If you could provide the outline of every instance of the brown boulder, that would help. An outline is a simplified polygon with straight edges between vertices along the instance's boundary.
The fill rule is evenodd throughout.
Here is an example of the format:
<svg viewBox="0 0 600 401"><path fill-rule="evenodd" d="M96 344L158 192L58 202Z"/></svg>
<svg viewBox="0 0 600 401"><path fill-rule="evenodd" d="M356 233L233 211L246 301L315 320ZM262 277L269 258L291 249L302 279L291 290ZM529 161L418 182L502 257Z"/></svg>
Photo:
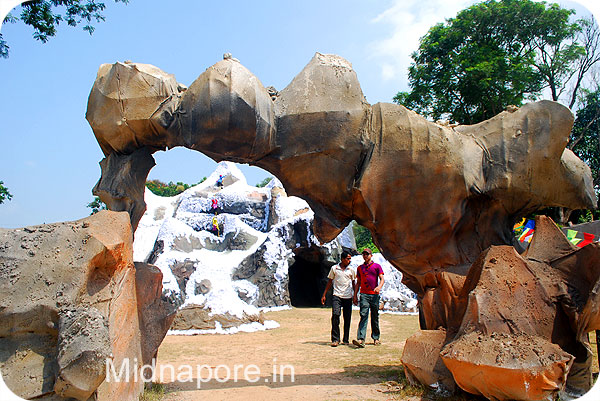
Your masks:
<svg viewBox="0 0 600 401"><path fill-rule="evenodd" d="M403 351L401 359L405 372L407 378L412 385L422 384L436 391L443 393L452 393L456 390L456 385L451 373L444 364L440 356L441 351L446 342L446 331L442 330L422 330L407 339Z"/></svg>
<svg viewBox="0 0 600 401"><path fill-rule="evenodd" d="M152 364L152 359L156 357L156 353L170 327L176 314L176 309L173 304L162 296L162 279L163 275L158 267L149 264L135 262L135 269L136 295L138 305L138 316L141 333L141 349L142 361L144 365Z"/></svg>
<svg viewBox="0 0 600 401"><path fill-rule="evenodd" d="M240 317L227 313L216 314L212 314L210 308L206 308L202 305L189 305L178 310L171 326L171 330L209 330L216 329L217 325L224 329L227 329L248 323L257 322L264 325L264 317L262 313L258 315L244 315Z"/></svg>
<svg viewBox="0 0 600 401"><path fill-rule="evenodd" d="M456 336L445 349L453 349L455 343L475 343L472 333L477 331L482 354L474 358L473 353L457 357L457 353L442 352L448 355L444 360L460 387L467 391L499 399L514 397L526 397L521 385L528 384L530 397L545 397L548 393L565 389L569 393L581 395L591 389L591 354L587 337L588 331L597 330L600 313L596 289L600 287L600 246L595 243L582 248L573 247L557 226L546 216L537 216L534 236L528 251L522 255L517 254L514 248L506 246L492 247L482 254L470 269L456 304L455 315L463 314L461 324L456 327L456 320L451 320L448 330ZM548 378L548 372L540 373L543 367L525 364L511 367L512 383L507 382L494 393L495 385L470 383L467 378L479 375L492 384L494 367L504 369L500 348L493 348L494 339L501 339L500 345L520 344L519 352L525 353L535 360L535 356L526 353L536 351L534 345L543 340L567 353L572 360L568 364L551 367L553 379ZM512 336L522 336L538 337L527 351L527 341L517 341ZM552 386L541 385L539 381L531 381L531 374L547 378ZM563 373L567 376L567 380L558 379ZM542 399L538 398L516 398L521 399ZM494 355L499 360L494 362ZM534 387L537 383L542 387Z"/></svg>
<svg viewBox="0 0 600 401"><path fill-rule="evenodd" d="M172 96L176 96L183 90L176 81L173 75L166 73L154 66L147 64L124 62L118 62L112 65L106 64L101 65L88 100L86 118L95 128L94 132L105 157L112 153L127 154L136 150L144 137L151 136L156 147L160 149L171 147L167 132L161 129L160 124L151 124L151 118L160 106Z"/></svg>
<svg viewBox="0 0 600 401"><path fill-rule="evenodd" d="M133 380L137 372L130 370L128 380L105 382L107 357L111 359L117 370L126 359L133 367L134 359L144 361L144 354L154 354L157 349L144 351L144 344L157 347L165 333L157 330L151 334L155 339L149 342L141 324L147 321L148 306L156 302L156 295L161 293L160 273L152 280L146 280L157 290L151 294L145 289L139 292L136 285L136 271L132 259L132 233L128 214L103 211L82 220L9 230L0 228L0 289L3 295L0 301L0 315L3 323L0 328L0 369L7 386L22 397L59 400L67 397L86 400L96 392L98 400L136 399L144 382ZM153 321L165 321L158 311L153 311ZM145 325L154 330L161 324Z"/></svg>
<svg viewBox="0 0 600 401"><path fill-rule="evenodd" d="M482 395L491 400L552 400L557 392L563 388L573 357L558 346L539 337L522 334L508 334L472 332L446 346L441 353L441 357L459 386L467 392L478 395Z"/></svg>
<svg viewBox="0 0 600 401"><path fill-rule="evenodd" d="M184 146L190 149L201 150L216 161L224 160L239 161L260 159L270 152L274 146L275 118L273 102L261 82L235 59L227 58L210 67L196 79L182 97L165 129L169 129L169 135L178 139L177 145Z"/></svg>
<svg viewBox="0 0 600 401"><path fill-rule="evenodd" d="M107 320L96 308L90 307L63 311L60 315L58 329L58 351L57 360L59 373L55 380L54 391L59 395L66 398L70 397L86 401L105 379L105 362L111 355L111 347Z"/></svg>

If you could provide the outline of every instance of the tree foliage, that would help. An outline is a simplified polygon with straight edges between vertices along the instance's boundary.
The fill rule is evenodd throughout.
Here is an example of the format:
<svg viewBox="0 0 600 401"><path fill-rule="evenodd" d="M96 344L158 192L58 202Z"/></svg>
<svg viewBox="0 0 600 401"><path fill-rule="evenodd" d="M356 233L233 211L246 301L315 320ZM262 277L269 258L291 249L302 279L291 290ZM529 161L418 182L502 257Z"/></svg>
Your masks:
<svg viewBox="0 0 600 401"><path fill-rule="evenodd" d="M260 182L256 184L256 187L260 187L258 188L264 187L270 183L273 178L274 177L267 177Z"/></svg>
<svg viewBox="0 0 600 401"><path fill-rule="evenodd" d="M165 197L171 197L179 194L191 187L199 184L205 181L207 177L205 177L197 183L190 185L182 182L172 183L174 182L165 183L159 180L155 180L147 181L145 185L154 195ZM106 204L100 200L100 198L96 196L93 201L87 204L86 207L93 209L91 214L94 214L101 210L106 210L107 208Z"/></svg>
<svg viewBox="0 0 600 401"><path fill-rule="evenodd" d="M600 88L592 92L587 93L582 102L582 107L576 112L576 117L569 144L569 148L591 168L594 185L597 190L600 185Z"/></svg>
<svg viewBox="0 0 600 401"><path fill-rule="evenodd" d="M545 87L549 87L554 100L558 100L574 77L585 74L598 58L591 52L593 32L584 29L595 27L592 20L569 21L575 10L561 9L558 5L528 0L489 0L470 7L458 13L456 17L433 26L421 40L418 50L412 54L413 62L409 69L409 92L399 92L393 100L433 119L446 118L457 123L472 124L492 117L511 105L521 106L523 101L535 99ZM588 36L587 49L585 39L586 32Z"/></svg>
<svg viewBox="0 0 600 401"><path fill-rule="evenodd" d="M177 195L181 193L191 187L199 184L205 181L207 177L205 177L197 183L191 185L180 182L175 183L171 182L167 184L159 180L152 180L146 182L146 186L150 191L156 195L164 197L169 197Z"/></svg>
<svg viewBox="0 0 600 401"><path fill-rule="evenodd" d="M107 210L107 207L105 203L101 201L99 197L95 196L93 201L87 204L86 207L93 209L91 210L93 211L89 214L92 215L102 210Z"/></svg>
<svg viewBox="0 0 600 401"><path fill-rule="evenodd" d="M357 250L360 254L364 248L370 248L374 253L379 251L378 247L373 243L372 236L369 230L365 227L355 223L353 227L353 231L355 238Z"/></svg>
<svg viewBox="0 0 600 401"><path fill-rule="evenodd" d="M421 40L418 50L412 54L413 62L409 69L409 92L399 92L393 100L433 119L443 118L463 124L473 124L492 117L512 105L520 106L524 101L537 99L543 94L576 110L576 123L567 146L591 167L597 194L600 187L600 148L598 126L598 80L593 76L600 60L600 31L593 17L574 20L574 10L561 9L559 5L527 0L488 0L459 12L456 17L432 27ZM556 221L566 225L570 215L572 221L595 217L592 212L578 211L572 215L570 210L562 208L550 208Z"/></svg>
<svg viewBox="0 0 600 401"><path fill-rule="evenodd" d="M3 181L0 181L0 204L4 203L5 200L10 200L12 199L12 195L7 188L2 184L4 184Z"/></svg>
<svg viewBox="0 0 600 401"><path fill-rule="evenodd" d="M82 29L91 35L95 29L93 23L101 22L105 20L103 12L106 7L104 3L96 0L36 0L34 1L28 1L21 4L21 12L19 16L15 16L10 14L6 17L4 22L14 23L20 21L33 27L34 31L33 36L36 40L46 43L50 37L55 36L57 28L61 22L74 27L80 24L84 24ZM8 59L9 51L9 47L0 32L0 56ZM117 2L128 3L129 0L114 0Z"/></svg>

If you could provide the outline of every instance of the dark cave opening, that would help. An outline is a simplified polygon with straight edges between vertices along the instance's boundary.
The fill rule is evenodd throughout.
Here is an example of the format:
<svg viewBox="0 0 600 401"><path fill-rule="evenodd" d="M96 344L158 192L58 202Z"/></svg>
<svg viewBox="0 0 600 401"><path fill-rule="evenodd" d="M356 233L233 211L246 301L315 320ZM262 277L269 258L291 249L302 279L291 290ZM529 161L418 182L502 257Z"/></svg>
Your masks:
<svg viewBox="0 0 600 401"><path fill-rule="evenodd" d="M322 262L323 257L318 250L302 248L295 250L295 261L288 271L288 276L289 280L288 287L292 306L297 307L321 307L321 297L327 283L327 276L331 267ZM328 294L326 305L331 305L331 294Z"/></svg>

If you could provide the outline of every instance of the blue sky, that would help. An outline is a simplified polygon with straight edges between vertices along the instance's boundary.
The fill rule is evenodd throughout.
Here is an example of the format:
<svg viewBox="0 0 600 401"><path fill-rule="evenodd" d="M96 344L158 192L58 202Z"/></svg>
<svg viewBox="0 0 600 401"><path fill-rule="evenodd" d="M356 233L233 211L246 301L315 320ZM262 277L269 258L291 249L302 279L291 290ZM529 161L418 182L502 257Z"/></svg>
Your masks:
<svg viewBox="0 0 600 401"><path fill-rule="evenodd" d="M0 205L0 227L9 228L80 219L90 214L86 204L93 200L91 190L100 176L99 161L104 157L85 118L87 99L100 64L126 60L152 64L175 76L179 82L189 86L204 70L221 59L224 52L229 52L258 77L264 85L283 89L317 52L341 55L352 63L369 103L390 102L398 91L407 89L406 70L410 62L410 53L417 48L419 38L434 24L452 16L475 1L455 0L419 1L415 0L253 1L205 2L194 0L132 0L126 5L106 0L105 22L96 24L96 32L91 36L77 27L60 26L57 35L44 44L32 39L32 29L22 24L6 24L0 29L10 47L10 58L0 60L0 179L13 195L13 199ZM167 152L155 152L156 165L150 172L149 179L195 183L212 172L216 163L200 153L177 147ZM259 182L270 174L255 167L241 166L250 184ZM579 0L599 16L600 6L592 0ZM578 4L564 2L566 6L583 10ZM1 7L12 0L0 0Z"/></svg>

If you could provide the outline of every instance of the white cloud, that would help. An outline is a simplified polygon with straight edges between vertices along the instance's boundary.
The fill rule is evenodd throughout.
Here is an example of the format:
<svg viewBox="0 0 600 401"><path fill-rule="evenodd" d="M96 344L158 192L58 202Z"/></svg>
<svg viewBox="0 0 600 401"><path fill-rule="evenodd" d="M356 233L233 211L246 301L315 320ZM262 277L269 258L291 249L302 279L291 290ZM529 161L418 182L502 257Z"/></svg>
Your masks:
<svg viewBox="0 0 600 401"><path fill-rule="evenodd" d="M371 21L374 24L384 24L390 27L390 35L370 45L371 51L370 57L380 64L381 77L383 81L399 83L400 90L407 90L407 70L411 61L410 56L418 47L420 37L426 34L430 27L437 23L442 22L447 18L455 16L457 12L474 3L474 0L433 0L429 1L409 0L395 0L392 6L382 12Z"/></svg>
<svg viewBox="0 0 600 401"><path fill-rule="evenodd" d="M383 80L386 81L392 79L397 75L397 71L395 66L392 64L387 63L383 63L381 66L381 71Z"/></svg>
<svg viewBox="0 0 600 401"><path fill-rule="evenodd" d="M391 6L371 20L371 24L384 24L390 35L368 45L371 50L369 57L378 64L382 80L402 90L408 90L407 70L412 60L410 57L411 53L417 50L420 38L426 34L430 27L456 15L460 11L478 2L473 0L394 0ZM592 11L597 13L596 17L600 18L600 7L596 0L574 0L578 3L582 4ZM567 1L561 1L566 8L572 8L574 3Z"/></svg>

